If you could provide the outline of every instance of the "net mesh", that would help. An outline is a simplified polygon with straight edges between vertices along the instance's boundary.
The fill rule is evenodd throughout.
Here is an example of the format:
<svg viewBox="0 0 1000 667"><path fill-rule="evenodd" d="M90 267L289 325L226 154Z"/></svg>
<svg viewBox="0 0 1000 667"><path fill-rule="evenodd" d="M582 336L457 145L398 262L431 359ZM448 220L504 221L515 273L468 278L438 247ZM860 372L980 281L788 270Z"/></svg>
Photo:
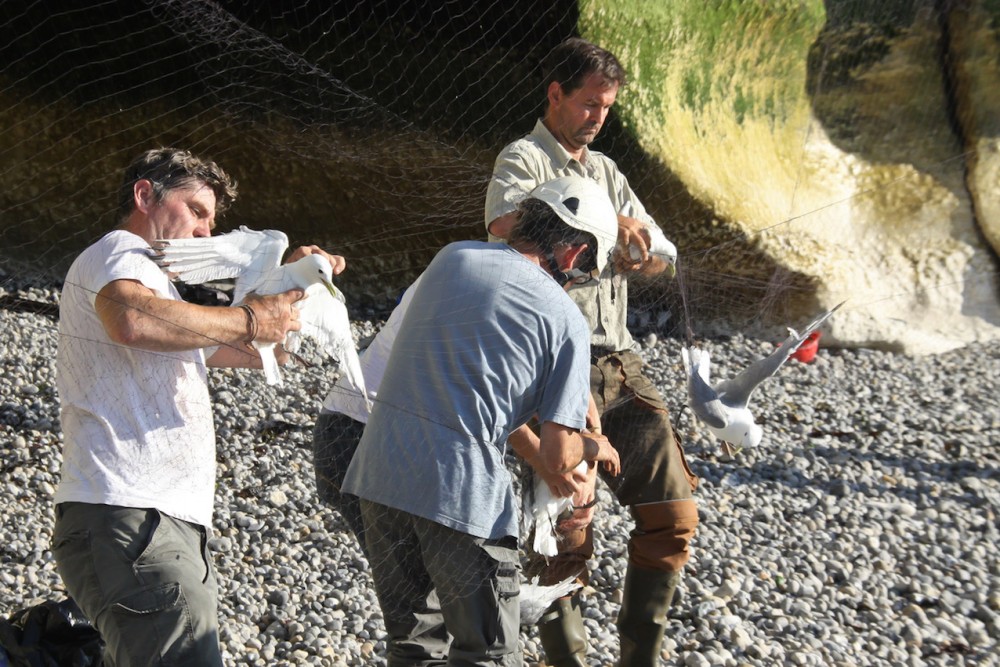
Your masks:
<svg viewBox="0 0 1000 667"><path fill-rule="evenodd" d="M158 145L183 147L219 163L240 181L241 195L219 228L282 229L295 245L314 243L346 257L349 270L335 280L347 296L359 349L369 342L401 294L440 247L453 240L484 238L483 203L494 160L502 146L528 132L541 111L540 62L549 49L579 29L577 2L490 2L391 0L277 3L187 0L71 4L9 0L0 5L0 327L9 339L0 398L0 440L10 443L0 473L16 490L17 505L4 518L4 530L49 510L62 449L55 372L59 292L68 266L81 251L115 226L115 194L123 167L142 151ZM288 369L282 388L268 387L256 371L211 370L208 377L219 444L215 531L213 547L222 578L223 643L259 655L252 638L276 632L288 641L280 658L293 661L294 640L306 630L289 626L289 605L324 638L320 655L377 661L385 646L367 563L359 556L341 516L316 501L311 455L312 429L322 399L337 378L336 362L307 343L301 355L313 365ZM787 214L753 235L728 225L638 145L614 111L594 147L614 158L647 208L682 252L677 277L633 283L628 326L638 340L742 334L784 321L792 293L812 293L812 281L767 259L759 250L760 237L823 222L822 211L891 193L896 183L888 179L846 201L834 200L805 211L790 202ZM892 25L905 24L933 3L829 3L826 26L810 49L809 86L826 132L849 110L836 105L837 92L852 84L851 71L885 56ZM34 540L18 538L0 546L5 557L51 590L63 590L48 549L46 528ZM630 518L599 485L606 520L598 528L599 558L624 559ZM939 174L966 156L951 127L938 127L927 140L950 151L928 150L917 168ZM675 354L654 379L674 415L683 412L682 370ZM619 572L592 562L592 583L607 597L621 584ZM834 141L858 153L877 143L871 136L833 135ZM910 110L904 122L933 127L940 110ZM0 599L0 608L12 608L31 601L14 589ZM803 148L819 128L812 119L801 130ZM996 273L982 272L971 279L994 282ZM187 292L205 304L216 294ZM871 160L899 158L879 152ZM290 542L269 535L296 535Z"/></svg>

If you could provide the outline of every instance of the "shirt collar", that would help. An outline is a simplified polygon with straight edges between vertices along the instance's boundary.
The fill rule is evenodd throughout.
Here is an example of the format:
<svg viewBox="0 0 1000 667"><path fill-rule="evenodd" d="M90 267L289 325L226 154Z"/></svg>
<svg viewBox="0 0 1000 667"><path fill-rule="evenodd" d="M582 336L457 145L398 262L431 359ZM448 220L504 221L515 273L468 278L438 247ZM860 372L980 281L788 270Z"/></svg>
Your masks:
<svg viewBox="0 0 1000 667"><path fill-rule="evenodd" d="M537 121L532 134L538 138L541 146L545 152L551 159L559 164L561 168L565 169L571 162L576 161L562 145L557 140L544 124L543 119L539 118ZM589 148L585 146L582 151L581 158L578 162L585 167L587 163L589 154Z"/></svg>

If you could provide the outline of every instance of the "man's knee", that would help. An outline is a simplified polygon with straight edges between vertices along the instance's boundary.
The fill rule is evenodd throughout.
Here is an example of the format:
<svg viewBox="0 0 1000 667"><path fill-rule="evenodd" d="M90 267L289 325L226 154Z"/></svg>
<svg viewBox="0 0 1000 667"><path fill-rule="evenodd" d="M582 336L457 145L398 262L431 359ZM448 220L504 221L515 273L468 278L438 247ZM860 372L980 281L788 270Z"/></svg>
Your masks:
<svg viewBox="0 0 1000 667"><path fill-rule="evenodd" d="M629 561L647 569L676 572L681 570L689 558L689 546L694 537L698 523L698 515L696 503L691 499L637 505L632 507L631 511L636 524L629 543Z"/></svg>

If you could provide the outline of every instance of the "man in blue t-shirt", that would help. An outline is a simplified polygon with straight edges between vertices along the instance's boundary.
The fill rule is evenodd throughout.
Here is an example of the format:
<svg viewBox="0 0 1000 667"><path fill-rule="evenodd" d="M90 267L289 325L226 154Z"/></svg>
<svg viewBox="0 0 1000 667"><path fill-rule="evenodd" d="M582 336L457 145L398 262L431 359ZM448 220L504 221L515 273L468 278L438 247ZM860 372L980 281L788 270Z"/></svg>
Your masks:
<svg viewBox="0 0 1000 667"><path fill-rule="evenodd" d="M617 218L606 193L586 179L567 177L539 185L520 206L520 221L508 244L467 241L450 244L440 251L420 278L395 340L375 405L345 480L344 491L359 496L374 583L389 636L389 664L395 667L447 659L450 664L518 664L519 590L516 507L510 476L504 461L508 440L519 455L563 477L562 495L570 495L581 488L572 471L582 461L601 462L610 474L618 474L618 454L604 436L584 432L589 406L589 328L565 289L593 279L602 271L617 240ZM536 416L541 434L535 438L526 423ZM436 591L441 610L427 603L432 589ZM450 635L451 642L432 639Z"/></svg>

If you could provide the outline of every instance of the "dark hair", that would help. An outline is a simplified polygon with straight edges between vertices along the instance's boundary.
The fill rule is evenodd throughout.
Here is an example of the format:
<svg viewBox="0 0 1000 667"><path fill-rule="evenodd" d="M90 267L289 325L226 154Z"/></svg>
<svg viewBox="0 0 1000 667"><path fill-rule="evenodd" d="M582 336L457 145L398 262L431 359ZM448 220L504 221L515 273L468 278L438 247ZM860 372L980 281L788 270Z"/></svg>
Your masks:
<svg viewBox="0 0 1000 667"><path fill-rule="evenodd" d="M593 270L596 266L596 239L593 234L572 227L562 220L556 212L544 201L534 198L527 198L520 202L517 209L518 221L511 231L508 244L522 244L534 246L544 253L550 253L556 245L568 245L573 246L586 243L588 247L580 259L580 268L585 271Z"/></svg>
<svg viewBox="0 0 1000 667"><path fill-rule="evenodd" d="M134 184L143 178L152 182L155 201L160 201L168 191L186 186L198 182L203 183L214 191L216 198L216 216L222 215L237 197L237 183L214 162L200 159L185 150L173 148L159 148L149 150L141 154L125 169L122 185L119 191L119 220L124 221L134 211Z"/></svg>
<svg viewBox="0 0 1000 667"><path fill-rule="evenodd" d="M608 51L581 38L569 38L552 49L542 62L544 75L543 90L547 91L551 82L555 81L559 83L563 93L570 94L582 87L586 78L595 72L622 88L626 83L626 73L616 57Z"/></svg>

